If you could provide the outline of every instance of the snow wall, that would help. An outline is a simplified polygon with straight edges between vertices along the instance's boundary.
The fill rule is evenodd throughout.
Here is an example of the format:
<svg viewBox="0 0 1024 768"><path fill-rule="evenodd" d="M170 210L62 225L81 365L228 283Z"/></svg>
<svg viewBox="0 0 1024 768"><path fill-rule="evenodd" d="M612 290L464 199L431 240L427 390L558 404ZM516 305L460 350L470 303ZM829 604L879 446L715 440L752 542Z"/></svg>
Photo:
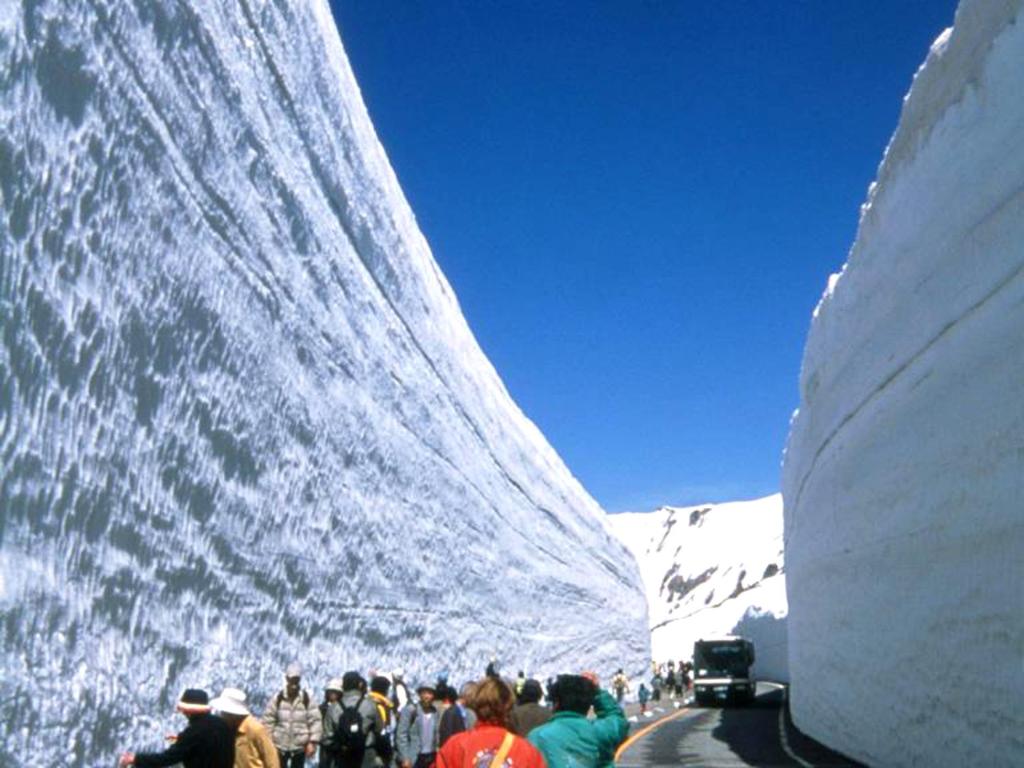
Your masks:
<svg viewBox="0 0 1024 768"><path fill-rule="evenodd" d="M610 514L611 527L633 553L640 567L648 599L652 655L658 662L690 660L695 640L739 634L755 642L756 659L753 672L760 680L789 681L786 628L787 612L783 542L782 495L776 494L762 499L682 508L665 506L653 512Z"/></svg>
<svg viewBox="0 0 1024 768"><path fill-rule="evenodd" d="M1024 26L1020 1L969 0L960 4L952 31L940 36L916 76L862 215L858 235L842 274L834 279L815 313L801 372L801 406L793 422L783 470L792 709L796 725L818 739L871 765L1024 765L1024 644L1024 152Z"/></svg>
<svg viewBox="0 0 1024 768"><path fill-rule="evenodd" d="M298 658L317 697L328 676L353 668L404 666L414 680L448 670L456 682L481 673L492 652L508 666L546 674L580 667L646 669L649 645L645 599L635 561L606 528L602 512L512 400L477 344L427 246L370 123L326 2L163 0L28 0L0 5L0 181L0 466L0 764L110 765L121 747L154 748L181 723L172 706L185 685L246 687L257 711L278 684L285 662Z"/></svg>

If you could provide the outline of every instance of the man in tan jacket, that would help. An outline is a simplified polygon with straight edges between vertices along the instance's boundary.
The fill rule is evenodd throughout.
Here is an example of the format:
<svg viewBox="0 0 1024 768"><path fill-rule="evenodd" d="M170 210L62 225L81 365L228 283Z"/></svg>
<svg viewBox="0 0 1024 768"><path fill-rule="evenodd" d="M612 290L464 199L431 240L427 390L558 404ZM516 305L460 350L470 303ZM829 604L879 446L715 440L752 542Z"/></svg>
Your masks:
<svg viewBox="0 0 1024 768"><path fill-rule="evenodd" d="M211 701L211 707L215 709L231 728L235 735L234 768L280 768L277 751L265 726L250 713L246 705L246 694L238 688L225 688L219 697Z"/></svg>

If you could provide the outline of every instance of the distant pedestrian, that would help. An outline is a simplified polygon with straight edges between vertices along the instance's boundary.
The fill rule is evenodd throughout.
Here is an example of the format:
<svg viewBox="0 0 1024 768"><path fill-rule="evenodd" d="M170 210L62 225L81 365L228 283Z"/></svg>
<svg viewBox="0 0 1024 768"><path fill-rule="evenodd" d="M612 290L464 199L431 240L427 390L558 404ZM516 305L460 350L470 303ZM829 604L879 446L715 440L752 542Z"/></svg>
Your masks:
<svg viewBox="0 0 1024 768"><path fill-rule="evenodd" d="M177 703L177 710L188 719L188 726L180 732L171 746L159 753L138 753L126 752L119 758L119 766L137 766L141 768L158 768L180 764L187 768L234 768L234 733L223 719L212 714L208 694L202 689L186 689Z"/></svg>
<svg viewBox="0 0 1024 768"><path fill-rule="evenodd" d="M641 714L646 714L647 710L647 703L650 698L650 693L645 684L641 682L638 691L638 700L641 706Z"/></svg>
<svg viewBox="0 0 1024 768"><path fill-rule="evenodd" d="M500 678L501 677L500 670L500 665L496 655L492 655L485 670L485 676L489 677Z"/></svg>
<svg viewBox="0 0 1024 768"><path fill-rule="evenodd" d="M236 688L225 688L218 698L211 701L211 705L229 726L234 734L234 768L279 768L279 759L275 748L266 727L258 720L252 716L248 708L244 691Z"/></svg>
<svg viewBox="0 0 1024 768"><path fill-rule="evenodd" d="M679 662L676 671L674 682L674 689L673 693L676 698L682 697L684 694L686 686L686 679L685 666L683 662Z"/></svg>
<svg viewBox="0 0 1024 768"><path fill-rule="evenodd" d="M660 701L664 682L664 681L660 671L653 676L651 680L652 700L656 702Z"/></svg>
<svg viewBox="0 0 1024 768"><path fill-rule="evenodd" d="M547 679L544 695L545 701L548 706L553 706L553 702L552 691L555 685L557 678L552 676Z"/></svg>
<svg viewBox="0 0 1024 768"><path fill-rule="evenodd" d="M670 661L665 679L665 689L670 697L675 695L676 681L676 677L674 667Z"/></svg>
<svg viewBox="0 0 1024 768"><path fill-rule="evenodd" d="M537 680L531 679L524 684L523 691L519 699L520 703L514 707L509 717L509 729L520 736L525 737L535 728L549 721L552 716L552 711L540 704L542 693L540 684Z"/></svg>
<svg viewBox="0 0 1024 768"><path fill-rule="evenodd" d="M526 681L525 671L520 670L514 683L513 690L518 704Z"/></svg>
<svg viewBox="0 0 1024 768"><path fill-rule="evenodd" d="M617 702L621 706L626 693L630 690L627 677L626 677L622 668L619 668L612 681L612 686L615 692Z"/></svg>
<svg viewBox="0 0 1024 768"><path fill-rule="evenodd" d="M508 728L508 718L515 701L514 691L506 682L496 677L486 677L477 684L470 701L479 721L473 729L454 735L440 750L437 757L437 768L545 768L543 757L536 748L525 739L512 733Z"/></svg>
<svg viewBox="0 0 1024 768"><path fill-rule="evenodd" d="M435 688L430 685L421 685L417 688L418 702L410 704L400 713L396 738L396 752L400 768L433 768L439 744L440 728L440 713L435 704Z"/></svg>
<svg viewBox="0 0 1024 768"><path fill-rule="evenodd" d="M582 675L560 675L553 688L554 714L549 722L534 729L527 738L542 752L548 768L614 768L615 749L624 741L629 731L629 724L621 708L607 691L600 688L597 677L592 672ZM587 714L592 706L597 719L589 720Z"/></svg>
<svg viewBox="0 0 1024 768"><path fill-rule="evenodd" d="M279 758L281 768L303 768L307 758L315 754L322 733L322 721L320 709L312 700L308 692L301 687L301 666L294 662L289 664L285 672L285 687L271 698L264 712L262 721L269 730Z"/></svg>

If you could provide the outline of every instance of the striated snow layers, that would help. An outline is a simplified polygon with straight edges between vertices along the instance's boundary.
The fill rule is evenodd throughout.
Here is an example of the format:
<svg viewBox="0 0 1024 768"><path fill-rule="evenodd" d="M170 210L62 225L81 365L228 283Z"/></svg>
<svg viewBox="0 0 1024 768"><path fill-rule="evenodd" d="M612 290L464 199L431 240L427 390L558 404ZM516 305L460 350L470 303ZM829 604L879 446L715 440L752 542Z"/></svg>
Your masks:
<svg viewBox="0 0 1024 768"><path fill-rule="evenodd" d="M963 0L952 29L939 37L914 81L867 203L848 262L817 308L801 368L801 406L794 421L783 466L792 711L797 726L833 747L872 765L1024 765L1024 649L1024 139L1024 21L1021 1Z"/></svg>
<svg viewBox="0 0 1024 768"><path fill-rule="evenodd" d="M110 765L120 747L158 748L178 722L171 708L183 686L245 686L258 712L290 659L302 661L315 696L329 676L353 667L404 665L415 680L447 670L456 682L481 672L492 652L508 667L543 673L592 667L643 669L648 655L646 606L636 562L605 527L602 512L512 400L472 335L420 231L373 130L325 0L302 2L171 0L27 0L0 5L0 324L0 632L0 764Z"/></svg>
<svg viewBox="0 0 1024 768"><path fill-rule="evenodd" d="M634 554L640 566L649 605L652 655L659 662L690 660L696 639L738 634L754 641L756 656L754 674L761 679L788 681L786 635L787 610L784 569L782 497L777 494L762 499L682 508L663 507L653 512L612 514L608 517L613 529Z"/></svg>

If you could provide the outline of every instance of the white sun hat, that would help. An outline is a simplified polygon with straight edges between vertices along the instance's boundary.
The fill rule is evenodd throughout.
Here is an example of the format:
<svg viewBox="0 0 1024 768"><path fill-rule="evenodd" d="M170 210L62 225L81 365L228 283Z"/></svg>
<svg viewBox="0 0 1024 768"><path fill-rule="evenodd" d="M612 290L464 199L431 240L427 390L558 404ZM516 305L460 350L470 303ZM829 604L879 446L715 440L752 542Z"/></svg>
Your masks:
<svg viewBox="0 0 1024 768"><path fill-rule="evenodd" d="M251 715L246 705L246 693L238 688L224 688L219 697L210 702L210 706L214 709L225 714L240 715Z"/></svg>

